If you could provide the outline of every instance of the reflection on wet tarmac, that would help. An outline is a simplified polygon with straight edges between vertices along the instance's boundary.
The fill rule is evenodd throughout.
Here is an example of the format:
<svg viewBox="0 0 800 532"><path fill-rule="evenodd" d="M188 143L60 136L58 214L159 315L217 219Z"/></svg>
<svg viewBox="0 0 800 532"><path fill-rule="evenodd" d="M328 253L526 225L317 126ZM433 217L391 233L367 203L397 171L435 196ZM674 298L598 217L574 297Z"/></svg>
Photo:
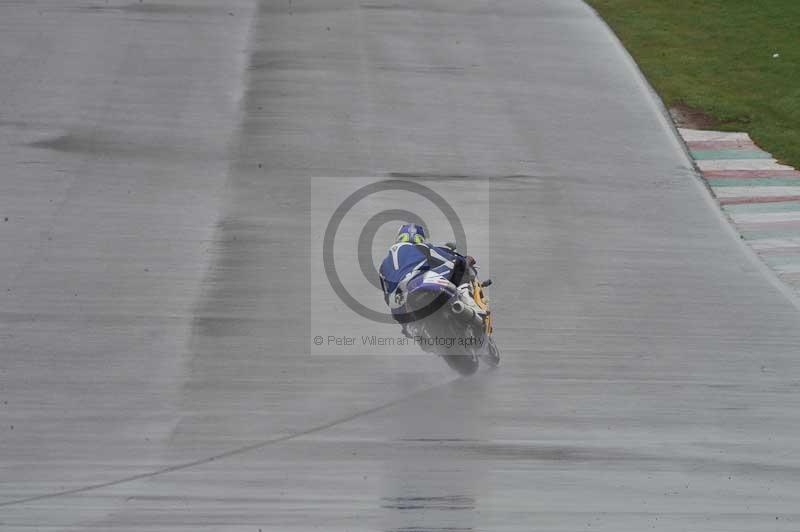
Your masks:
<svg viewBox="0 0 800 532"><path fill-rule="evenodd" d="M405 453L394 454L386 461L383 476L384 494L379 502L384 514L386 532L399 532L470 531L478 529L480 501L486 498L489 474L484 460L460 459L461 453L449 453L449 446L471 444L491 438L490 428L479 421L492 397L485 381L458 381L434 398L428 411L408 410L393 419L394 423L386 427L386 437L406 448L409 444L416 449L422 449L422 459L409 463Z"/></svg>
<svg viewBox="0 0 800 532"><path fill-rule="evenodd" d="M408 497L384 498L382 508L401 510L426 510L430 509L439 510L471 510L475 508L475 502L472 497L457 495L450 496Z"/></svg>
<svg viewBox="0 0 800 532"><path fill-rule="evenodd" d="M445 527L434 527L436 528L424 527L421 528L417 527L409 527L407 528L403 528L387 530L384 532L471 532L475 529L471 528Z"/></svg>

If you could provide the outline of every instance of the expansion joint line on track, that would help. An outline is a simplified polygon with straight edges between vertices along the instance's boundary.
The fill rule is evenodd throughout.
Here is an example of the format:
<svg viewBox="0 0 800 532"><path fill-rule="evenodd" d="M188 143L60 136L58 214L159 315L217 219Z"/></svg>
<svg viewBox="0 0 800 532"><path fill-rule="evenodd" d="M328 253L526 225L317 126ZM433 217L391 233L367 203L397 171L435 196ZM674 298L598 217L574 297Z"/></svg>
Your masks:
<svg viewBox="0 0 800 532"><path fill-rule="evenodd" d="M5 507L54 498L80 494L105 488L159 476L169 473L188 469L252 451L319 432L386 409L455 382L462 378L461 377L427 388L423 389L401 398L333 420L327 423L309 428L304 430L257 442L207 457L187 462L176 464L151 471L91 485L21 498L0 503L0 507Z"/></svg>

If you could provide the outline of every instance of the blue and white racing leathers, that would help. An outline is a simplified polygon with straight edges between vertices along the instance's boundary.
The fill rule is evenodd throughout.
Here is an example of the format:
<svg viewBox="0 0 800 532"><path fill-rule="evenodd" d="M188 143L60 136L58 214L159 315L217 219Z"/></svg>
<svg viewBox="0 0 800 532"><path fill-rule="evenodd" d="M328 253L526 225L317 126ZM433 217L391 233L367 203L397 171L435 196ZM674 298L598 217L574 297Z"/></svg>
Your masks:
<svg viewBox="0 0 800 532"><path fill-rule="evenodd" d="M458 264L462 267L465 257L446 247L427 244L397 243L391 247L387 256L381 264L379 273L386 303L392 308L396 308L402 304L402 297L398 296L405 291L405 285L413 278L427 271L433 271L442 274L445 278L450 279L451 274Z"/></svg>

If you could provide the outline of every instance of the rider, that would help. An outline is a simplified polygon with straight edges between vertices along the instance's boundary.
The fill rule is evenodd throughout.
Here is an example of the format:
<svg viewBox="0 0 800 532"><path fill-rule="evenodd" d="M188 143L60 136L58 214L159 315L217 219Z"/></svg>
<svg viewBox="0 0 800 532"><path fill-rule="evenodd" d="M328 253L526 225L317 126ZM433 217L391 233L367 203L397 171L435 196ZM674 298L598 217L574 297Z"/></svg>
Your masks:
<svg viewBox="0 0 800 532"><path fill-rule="evenodd" d="M468 288L471 277L471 268L475 263L474 258L458 254L455 244L449 243L444 246L435 246L427 242L426 230L420 225L414 224L403 224L398 231L395 241L381 265L379 273L385 301L392 309L402 306L403 301L402 292L407 282L425 271L434 271L442 273L458 286L462 302L476 311L480 316L485 315L485 311L479 307L469 295ZM406 332L405 323L402 331Z"/></svg>

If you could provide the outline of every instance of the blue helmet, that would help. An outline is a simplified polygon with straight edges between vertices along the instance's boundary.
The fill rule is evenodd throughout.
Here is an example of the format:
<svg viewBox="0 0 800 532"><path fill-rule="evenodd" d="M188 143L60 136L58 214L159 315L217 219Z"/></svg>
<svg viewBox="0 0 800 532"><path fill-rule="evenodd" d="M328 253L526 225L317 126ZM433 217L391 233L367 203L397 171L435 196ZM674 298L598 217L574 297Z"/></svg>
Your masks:
<svg viewBox="0 0 800 532"><path fill-rule="evenodd" d="M396 239L396 243L410 242L416 244L421 244L425 242L427 238L426 231L421 225L411 224L403 224L399 230Z"/></svg>

